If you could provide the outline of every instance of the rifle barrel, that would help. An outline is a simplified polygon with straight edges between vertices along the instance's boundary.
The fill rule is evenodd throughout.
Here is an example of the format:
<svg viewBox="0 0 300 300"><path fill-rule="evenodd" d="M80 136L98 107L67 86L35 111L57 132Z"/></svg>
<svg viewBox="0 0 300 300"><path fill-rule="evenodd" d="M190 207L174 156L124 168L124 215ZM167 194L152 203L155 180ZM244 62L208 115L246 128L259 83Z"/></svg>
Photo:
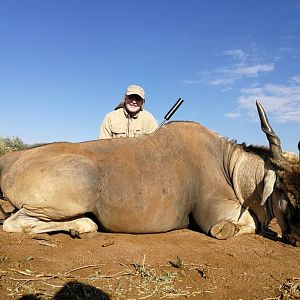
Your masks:
<svg viewBox="0 0 300 300"><path fill-rule="evenodd" d="M170 120L170 119L177 110L181 105L184 101L182 98L179 98L177 101L168 112L164 117L164 119L162 123L161 123L157 129L158 130L164 125L166 121Z"/></svg>
<svg viewBox="0 0 300 300"><path fill-rule="evenodd" d="M184 101L182 98L179 98L177 101L169 111L164 117L164 119L168 121L181 105Z"/></svg>

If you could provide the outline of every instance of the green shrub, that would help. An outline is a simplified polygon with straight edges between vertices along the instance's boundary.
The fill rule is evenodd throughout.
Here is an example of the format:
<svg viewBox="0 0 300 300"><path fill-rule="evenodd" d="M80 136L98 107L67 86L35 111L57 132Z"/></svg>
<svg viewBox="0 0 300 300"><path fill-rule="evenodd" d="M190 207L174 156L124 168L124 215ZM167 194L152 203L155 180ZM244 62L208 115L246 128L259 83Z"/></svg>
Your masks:
<svg viewBox="0 0 300 300"><path fill-rule="evenodd" d="M16 137L10 138L12 137L4 137L6 138L0 137L0 156L1 156L9 152L20 150L27 148L27 146L20 138Z"/></svg>

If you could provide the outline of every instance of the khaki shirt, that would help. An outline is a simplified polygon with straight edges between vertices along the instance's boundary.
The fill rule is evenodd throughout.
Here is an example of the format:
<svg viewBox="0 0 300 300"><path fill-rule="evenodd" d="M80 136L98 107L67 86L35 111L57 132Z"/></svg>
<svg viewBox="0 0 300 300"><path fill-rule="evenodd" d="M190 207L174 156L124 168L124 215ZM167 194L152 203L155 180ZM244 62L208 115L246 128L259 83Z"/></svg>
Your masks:
<svg viewBox="0 0 300 300"><path fill-rule="evenodd" d="M108 113L105 117L100 128L99 139L104 139L126 137L136 137L151 133L155 131L158 127L157 123L152 114L145 110L142 110L131 118L124 108L121 108Z"/></svg>

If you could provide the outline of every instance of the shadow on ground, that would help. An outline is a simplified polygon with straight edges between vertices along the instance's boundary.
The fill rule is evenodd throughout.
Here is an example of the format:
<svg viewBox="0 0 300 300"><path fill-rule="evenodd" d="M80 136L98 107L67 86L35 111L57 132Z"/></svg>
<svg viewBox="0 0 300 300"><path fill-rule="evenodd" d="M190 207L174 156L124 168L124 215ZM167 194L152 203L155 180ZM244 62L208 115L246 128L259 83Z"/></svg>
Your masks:
<svg viewBox="0 0 300 300"><path fill-rule="evenodd" d="M111 298L106 293L97 288L93 286L81 283L77 281L72 281L65 284L52 298L54 300L75 300L73 299L80 300L108 300ZM25 295L18 299L20 300L39 300L43 299L43 295L35 294L37 295Z"/></svg>

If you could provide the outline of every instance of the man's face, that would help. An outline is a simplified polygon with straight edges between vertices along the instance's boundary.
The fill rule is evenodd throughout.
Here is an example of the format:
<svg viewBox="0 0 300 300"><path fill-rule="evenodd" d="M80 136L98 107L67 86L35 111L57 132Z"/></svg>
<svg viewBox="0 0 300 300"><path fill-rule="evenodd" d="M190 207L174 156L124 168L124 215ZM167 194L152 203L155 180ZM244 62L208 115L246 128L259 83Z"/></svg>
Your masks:
<svg viewBox="0 0 300 300"><path fill-rule="evenodd" d="M125 100L125 107L128 113L133 115L139 112L141 109L143 105L144 101L140 96L134 94L132 95L126 95Z"/></svg>

